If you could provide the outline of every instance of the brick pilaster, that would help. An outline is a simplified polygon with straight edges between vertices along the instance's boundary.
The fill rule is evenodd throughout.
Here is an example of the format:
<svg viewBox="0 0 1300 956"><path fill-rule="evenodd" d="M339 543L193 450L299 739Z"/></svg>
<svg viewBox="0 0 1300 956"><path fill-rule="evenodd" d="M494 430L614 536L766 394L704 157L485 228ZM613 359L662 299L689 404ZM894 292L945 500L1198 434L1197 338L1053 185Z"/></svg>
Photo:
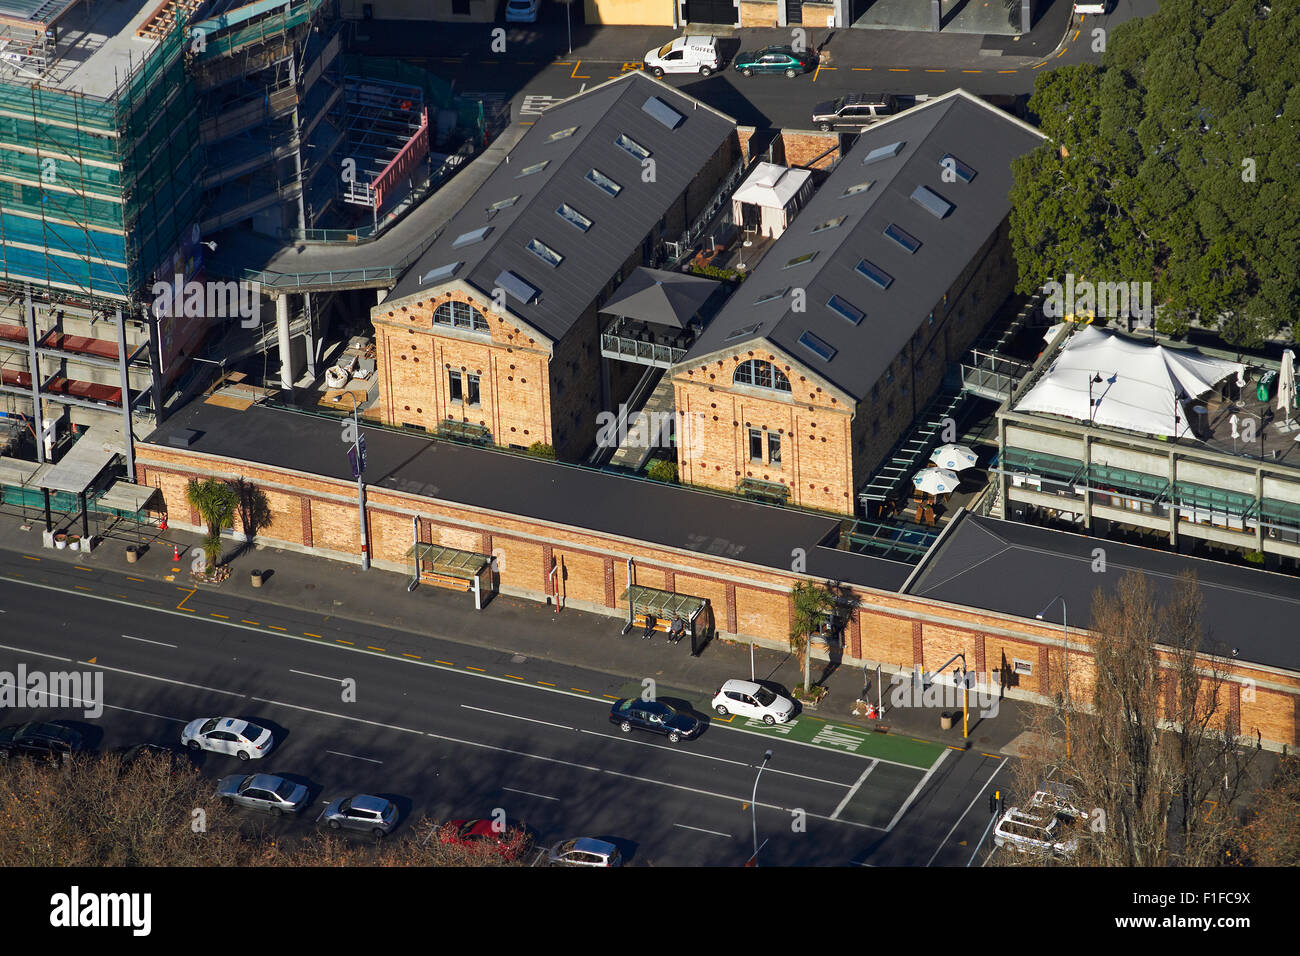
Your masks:
<svg viewBox="0 0 1300 956"><path fill-rule="evenodd" d="M307 547L313 547L314 543L312 523L311 503L309 498L303 497L300 499L301 507L301 517L302 539L303 544Z"/></svg>
<svg viewBox="0 0 1300 956"><path fill-rule="evenodd" d="M664 575L665 579L664 590L670 592L675 592L675 572L670 569L664 569Z"/></svg>
<svg viewBox="0 0 1300 956"><path fill-rule="evenodd" d="M544 545L542 551L542 572L544 576L545 586L545 594L548 596L553 596L554 592L551 572L554 561L553 548L549 545Z"/></svg>
<svg viewBox="0 0 1300 956"><path fill-rule="evenodd" d="M915 620L911 625L912 632L913 668L919 670L924 668L923 628L921 622Z"/></svg>
<svg viewBox="0 0 1300 956"><path fill-rule="evenodd" d="M738 628L737 619L736 591L734 584L728 583L726 586L726 602L727 632L735 634Z"/></svg>
<svg viewBox="0 0 1300 956"><path fill-rule="evenodd" d="M986 657L986 635L981 632L977 632L975 636L975 660L974 667L978 675L985 675L988 671Z"/></svg>
<svg viewBox="0 0 1300 956"><path fill-rule="evenodd" d="M604 594L606 607L613 608L617 607L616 600L615 569L613 557L606 557L604 561Z"/></svg>
<svg viewBox="0 0 1300 956"><path fill-rule="evenodd" d="M1050 661L1049 648L1045 646L1040 646L1038 652L1038 666L1040 674L1039 681L1039 692L1043 694L1052 694L1058 689L1053 686Z"/></svg>
<svg viewBox="0 0 1300 956"><path fill-rule="evenodd" d="M850 656L861 659L862 655L862 648L860 618L860 608L855 608L849 618L847 630Z"/></svg>

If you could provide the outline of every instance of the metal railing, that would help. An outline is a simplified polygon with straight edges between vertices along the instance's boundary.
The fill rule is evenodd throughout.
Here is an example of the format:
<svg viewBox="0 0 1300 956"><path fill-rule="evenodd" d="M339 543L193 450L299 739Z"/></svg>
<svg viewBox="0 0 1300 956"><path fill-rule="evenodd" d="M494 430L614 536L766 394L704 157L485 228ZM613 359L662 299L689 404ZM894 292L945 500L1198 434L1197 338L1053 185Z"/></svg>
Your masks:
<svg viewBox="0 0 1300 956"><path fill-rule="evenodd" d="M646 342L610 333L602 333L602 354L607 357L646 363L666 368L679 361L686 353L686 349L673 347L652 342Z"/></svg>
<svg viewBox="0 0 1300 956"><path fill-rule="evenodd" d="M260 283L263 289L288 291L317 290L352 286L352 287L395 282L405 270L429 249L442 233L444 227L433 233L394 265L297 273L284 273L247 269L243 273L243 279Z"/></svg>

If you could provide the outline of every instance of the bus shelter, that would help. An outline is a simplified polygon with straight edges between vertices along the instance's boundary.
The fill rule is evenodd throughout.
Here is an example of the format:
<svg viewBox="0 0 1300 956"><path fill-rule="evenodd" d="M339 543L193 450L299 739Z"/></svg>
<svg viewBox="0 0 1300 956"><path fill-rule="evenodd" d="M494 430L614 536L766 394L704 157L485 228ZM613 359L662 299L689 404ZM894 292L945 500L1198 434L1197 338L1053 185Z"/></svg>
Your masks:
<svg viewBox="0 0 1300 956"><path fill-rule="evenodd" d="M475 594L475 610L482 610L484 589L483 572L489 572L487 583L490 588L492 581L490 574L492 559L489 555L446 547L431 543L417 542L407 551L407 557L413 560L414 577L410 589L420 582Z"/></svg>
<svg viewBox="0 0 1300 956"><path fill-rule="evenodd" d="M675 642L685 636L690 636L692 656L698 656L714 635L714 622L711 606L707 599L638 585L631 585L623 592L623 599L628 605L628 620L622 631L623 635L640 626L647 636L655 631L667 634Z"/></svg>

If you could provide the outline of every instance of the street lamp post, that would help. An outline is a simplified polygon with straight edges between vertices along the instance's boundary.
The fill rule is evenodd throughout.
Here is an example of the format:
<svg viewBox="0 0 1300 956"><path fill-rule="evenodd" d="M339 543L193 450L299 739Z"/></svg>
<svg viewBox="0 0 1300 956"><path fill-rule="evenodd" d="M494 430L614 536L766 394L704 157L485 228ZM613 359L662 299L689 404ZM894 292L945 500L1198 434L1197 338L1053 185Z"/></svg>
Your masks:
<svg viewBox="0 0 1300 956"><path fill-rule="evenodd" d="M757 857L759 849L757 834L756 809L756 798L758 782L761 777L761 773L773 756L773 752L769 749L764 754L763 761L756 776L751 801L751 808L753 812L753 828L754 862L757 866Z"/></svg>
<svg viewBox="0 0 1300 956"><path fill-rule="evenodd" d="M1070 693L1068 635L1068 610L1064 596L1058 594L1034 616L1042 621L1046 612L1057 600L1061 601L1063 612L1063 633L1062 644L1064 656L1065 690L1066 750L1066 758L1070 758Z"/></svg>
<svg viewBox="0 0 1300 956"><path fill-rule="evenodd" d="M371 567L368 549L368 528L367 524L365 491L363 475L364 471L360 443L359 419L358 414L358 402L355 392L344 392L353 399L354 434L353 445L356 463L358 496L361 557L361 570L367 570Z"/></svg>

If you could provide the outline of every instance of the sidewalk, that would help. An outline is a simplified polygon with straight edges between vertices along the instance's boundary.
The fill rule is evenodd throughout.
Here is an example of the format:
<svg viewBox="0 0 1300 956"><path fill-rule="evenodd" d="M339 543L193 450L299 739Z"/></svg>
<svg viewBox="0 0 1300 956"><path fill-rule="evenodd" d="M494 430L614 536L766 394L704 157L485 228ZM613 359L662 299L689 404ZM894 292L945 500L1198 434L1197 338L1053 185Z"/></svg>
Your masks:
<svg viewBox="0 0 1300 956"><path fill-rule="evenodd" d="M32 520L30 531L22 532L18 516L0 513L0 549L174 586L196 587L207 596L238 604L259 602L407 632L410 651L419 651L430 636L492 653L491 662L502 663L516 655L614 676L610 684L626 697L639 693L642 679L653 678L660 697L683 696L703 711L724 679L749 676L750 646L714 639L697 659L690 655L689 640L671 646L661 634L645 641L637 630L621 636L622 619L570 609L556 613L552 607L505 595L495 595L481 612L474 611L472 596L424 584L408 592L410 576L298 552L257 546L230 561L232 576L220 585L193 584L188 573L199 535L175 530L146 532L147 549L135 564L127 563L125 546L136 542L129 532L104 540L90 555L41 547L41 520ZM829 692L817 710L803 710L798 729L754 727L755 731L801 739L815 735L827 724L860 728L859 739L872 741L871 752L878 756L924 742L960 748L962 743L960 712L951 731L939 730L939 708L891 708L888 674L883 691L887 712L883 722L856 718L849 712L865 686L863 670L846 664L822 682ZM1020 733L1019 701L1003 700L997 717L978 722L972 705L971 749L995 754ZM780 683L787 692L803 679L793 655L758 646L753 652L757 680ZM262 589L252 588L249 571L258 568L266 575ZM813 659L812 674L815 683L828 662ZM874 702L877 692L873 666L869 696ZM173 545L180 546L181 562L173 562ZM227 540L226 557L239 545Z"/></svg>
<svg viewBox="0 0 1300 956"><path fill-rule="evenodd" d="M365 54L453 60L474 57L546 63L558 60L612 63L640 63L647 51L680 35L681 29L653 26L575 26L570 51L564 25L541 25L524 31L507 24L507 54L491 53L493 24L460 24L396 21L364 21L357 25L354 44L357 51ZM807 27L809 46L827 50L833 62L847 65L905 67L984 68L996 65L1023 66L1053 53L1070 23L1068 5L1053 5L1030 32L1018 38L902 30ZM739 51L792 43L791 28L707 28L719 37L723 53L730 59Z"/></svg>

